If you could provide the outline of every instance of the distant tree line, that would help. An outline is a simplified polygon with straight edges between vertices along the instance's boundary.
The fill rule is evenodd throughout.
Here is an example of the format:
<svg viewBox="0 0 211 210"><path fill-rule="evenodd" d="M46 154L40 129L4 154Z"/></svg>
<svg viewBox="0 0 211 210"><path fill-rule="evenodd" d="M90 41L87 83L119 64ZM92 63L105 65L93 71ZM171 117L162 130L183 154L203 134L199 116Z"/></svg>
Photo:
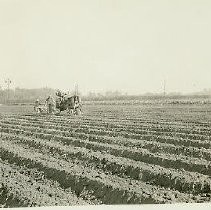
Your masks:
<svg viewBox="0 0 211 210"><path fill-rule="evenodd" d="M29 89L17 88L13 89L0 89L0 102L1 104L10 103L32 103L37 99L44 101L49 95L53 95L55 94L55 90L50 88Z"/></svg>
<svg viewBox="0 0 211 210"><path fill-rule="evenodd" d="M173 93L169 93L164 96L162 93L147 93L140 95L129 95L129 94L118 91L107 91L103 93L91 92L90 92L86 95L82 95L80 94L82 98L82 101L98 101L119 100L146 100L175 99L173 100L182 99L192 99L197 97L198 99L202 100L211 97L211 89L205 89L203 91L187 95L181 95L183 94L177 92ZM44 88L30 89L18 88L18 87L14 89L1 89L0 87L0 104L5 104L12 103L10 104L19 103L34 103L36 99L40 99L39 100L44 102L46 98L50 95L55 96L56 89L48 88L49 87ZM74 91L70 92L68 93L70 94L74 94Z"/></svg>
<svg viewBox="0 0 211 210"><path fill-rule="evenodd" d="M139 94L133 95L125 93L118 91L107 91L103 93L91 92L90 92L82 98L85 100L92 100L96 101L109 100L143 100L147 99L151 100L155 100L163 98L168 99L192 99L196 97L200 99L210 98L211 96L211 89L204 89L203 91L187 94L183 94L180 92L170 92L165 94L165 95L162 93L157 93L147 92L144 94Z"/></svg>

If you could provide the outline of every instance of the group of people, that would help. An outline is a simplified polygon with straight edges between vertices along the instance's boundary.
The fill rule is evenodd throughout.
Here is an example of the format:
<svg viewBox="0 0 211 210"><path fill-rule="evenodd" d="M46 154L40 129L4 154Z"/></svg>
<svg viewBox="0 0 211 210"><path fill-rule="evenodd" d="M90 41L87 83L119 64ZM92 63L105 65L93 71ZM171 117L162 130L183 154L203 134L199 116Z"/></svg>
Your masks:
<svg viewBox="0 0 211 210"><path fill-rule="evenodd" d="M45 101L45 105L43 107L39 99L36 100L34 106L34 111L38 113L39 113L43 112L47 107L47 113L49 113L50 114L55 112L56 104L54 99L50 94Z"/></svg>
<svg viewBox="0 0 211 210"><path fill-rule="evenodd" d="M34 108L35 112L40 113L44 111L48 113L48 114L52 114L56 112L56 108L61 112L67 110L69 114L70 113L73 113L77 115L80 113L81 113L81 100L79 96L77 95L71 96L65 93L60 92L62 91L57 91L56 94L57 97L55 102L54 98L50 95L49 95L45 101L45 103L43 106L40 102L38 98L35 102Z"/></svg>

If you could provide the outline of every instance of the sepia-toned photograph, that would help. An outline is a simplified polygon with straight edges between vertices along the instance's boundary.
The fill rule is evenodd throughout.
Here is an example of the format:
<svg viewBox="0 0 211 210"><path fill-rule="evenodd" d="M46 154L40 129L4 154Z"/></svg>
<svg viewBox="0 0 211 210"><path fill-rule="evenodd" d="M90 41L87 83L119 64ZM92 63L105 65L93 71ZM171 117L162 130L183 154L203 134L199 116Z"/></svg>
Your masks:
<svg viewBox="0 0 211 210"><path fill-rule="evenodd" d="M79 207L125 205L149 206L169 204L171 209L177 204L211 204L211 1L207 0L0 0L0 208L51 207Z"/></svg>

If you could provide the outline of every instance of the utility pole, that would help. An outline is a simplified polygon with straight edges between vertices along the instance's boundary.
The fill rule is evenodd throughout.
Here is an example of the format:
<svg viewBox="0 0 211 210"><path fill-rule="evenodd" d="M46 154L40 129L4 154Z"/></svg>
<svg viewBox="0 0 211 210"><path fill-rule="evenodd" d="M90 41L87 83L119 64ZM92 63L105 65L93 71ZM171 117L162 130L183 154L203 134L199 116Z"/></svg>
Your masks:
<svg viewBox="0 0 211 210"><path fill-rule="evenodd" d="M7 86L7 102L9 102L9 95L10 85L12 82L9 78L5 80L5 82Z"/></svg>
<svg viewBox="0 0 211 210"><path fill-rule="evenodd" d="M76 84L75 87L75 95L78 95L78 84Z"/></svg>
<svg viewBox="0 0 211 210"><path fill-rule="evenodd" d="M164 79L163 90L164 98L166 95L166 80Z"/></svg>

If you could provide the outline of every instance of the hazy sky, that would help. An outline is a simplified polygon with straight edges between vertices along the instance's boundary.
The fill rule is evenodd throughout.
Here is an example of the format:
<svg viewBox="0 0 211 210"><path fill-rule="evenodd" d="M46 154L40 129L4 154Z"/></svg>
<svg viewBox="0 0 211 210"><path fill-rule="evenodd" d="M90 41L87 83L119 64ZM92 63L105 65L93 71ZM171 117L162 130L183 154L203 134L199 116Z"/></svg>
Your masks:
<svg viewBox="0 0 211 210"><path fill-rule="evenodd" d="M205 0L76 0L0 0L0 83L5 86L4 79L10 77L13 82L13 86L32 88L48 86L54 88L73 89L76 82L80 89L83 93L90 91L121 90L130 93L158 92L162 91L162 84L165 77L167 92L178 91L189 92L211 87L211 0Z"/></svg>

